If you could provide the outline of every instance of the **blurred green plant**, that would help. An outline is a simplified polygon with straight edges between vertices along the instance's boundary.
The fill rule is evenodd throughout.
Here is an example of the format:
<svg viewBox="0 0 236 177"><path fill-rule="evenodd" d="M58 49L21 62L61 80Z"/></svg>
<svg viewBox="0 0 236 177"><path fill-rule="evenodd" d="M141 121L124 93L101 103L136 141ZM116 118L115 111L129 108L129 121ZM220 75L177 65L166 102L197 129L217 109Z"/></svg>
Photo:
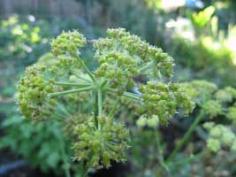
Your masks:
<svg viewBox="0 0 236 177"><path fill-rule="evenodd" d="M16 116L9 117L2 123L1 127L5 130L4 134L6 135L1 138L0 149L9 148L14 152L23 157L30 163L33 167L38 168L45 172L52 171L52 170L56 173L60 174L68 165L70 151L65 144L69 141L63 136L63 132L60 123L53 121L45 122L41 122L37 124L33 123L28 120L22 118L22 117L15 115Z"/></svg>
<svg viewBox="0 0 236 177"><path fill-rule="evenodd" d="M196 12L192 13L190 18L195 28L196 28L196 32L201 33L201 29L202 30L208 25L209 25L215 11L215 8L212 6L210 6L208 7L203 10L199 12Z"/></svg>
<svg viewBox="0 0 236 177"><path fill-rule="evenodd" d="M17 16L10 16L9 18L0 21L0 69L1 67L0 75L1 79L0 84L0 91L2 99L8 99L12 97L15 91L15 83L18 77L19 73L23 71L25 67L33 62L41 55L46 51L48 46L46 36L45 34L42 34L42 25L39 21L35 21L35 17L29 16L26 18L21 18Z"/></svg>
<svg viewBox="0 0 236 177"><path fill-rule="evenodd" d="M220 41L214 41L211 37L205 36L207 37L202 37L195 41L191 42L185 39L179 38L175 38L174 44L175 48L173 49L172 53L176 53L177 62L181 67L192 69L192 76L190 75L187 77L200 78L205 78L217 83L222 86L229 85L235 86L235 80L234 73L236 68L234 59L235 53L226 44L226 42Z"/></svg>
<svg viewBox="0 0 236 177"><path fill-rule="evenodd" d="M234 109L236 98L236 89L229 87L222 89L217 89L216 85L203 81L195 81L183 84L182 87L186 87L186 88L196 104L197 104L198 114L194 116L194 121L190 124L190 128L186 132L182 138L178 141L174 149L167 159L167 164L169 163L171 170L171 167L177 170L175 163L178 163L178 159L174 160L177 156L177 152L181 150L185 146L186 146L190 143L189 141L193 136L195 130L197 134L202 140L206 140L207 144L207 149L202 145L201 149L198 149L198 154L194 155L190 155L190 157L186 157L187 161L191 162L207 154L207 150L217 154L222 150L228 150L228 154L235 152L235 146L236 138L235 125L233 124L234 114ZM228 173L234 173L234 170Z"/></svg>
<svg viewBox="0 0 236 177"><path fill-rule="evenodd" d="M41 27L31 20L21 21L18 16L12 16L5 20L2 20L0 24L1 27L0 32L0 59L1 61L6 60L11 60L16 62L20 62L24 63L31 62L36 58L34 50L39 49L39 45L46 42L46 39L43 39L40 29ZM32 61L21 60L24 59L27 58L31 60Z"/></svg>
<svg viewBox="0 0 236 177"><path fill-rule="evenodd" d="M219 90L215 84L205 81L196 80L191 82L183 83L179 83L187 95L192 98L196 105L195 109L189 119L184 119L181 115L177 115L179 119L171 119L171 123L170 127L161 127L155 118L147 119L145 117L137 118L137 128L135 125L135 119L130 128L131 133L139 136L133 137L131 152L128 157L133 169L130 173L130 176L188 176L192 169L193 171L193 176L202 175L215 174L212 170L209 174L207 170L201 171L194 171L194 166L198 167L203 159L206 158L216 159L223 151L227 158L220 163L218 169L227 169L228 176L232 176L234 174L234 170L229 170L233 165L233 160L229 161L231 154L235 153L234 146L236 138L234 121L235 113L236 90L234 88L228 87ZM177 134L177 137L173 138L174 134ZM218 174L222 173L218 170L216 170ZM225 164L231 165L227 168ZM231 159L235 159L234 155ZM160 152L161 156L158 155Z"/></svg>
<svg viewBox="0 0 236 177"><path fill-rule="evenodd" d="M230 85L235 86L235 79L234 75L236 66L235 65L235 59L236 53L234 47L234 42L236 37L235 28L233 25L229 25L228 31L223 31L219 26L219 22L218 17L213 15L214 11L214 8L210 6L202 11L195 13L191 14L191 21L187 19L177 19L175 22L171 21L166 24L166 26L171 34L171 39L165 44L169 47L165 49L174 56L175 56L177 65L180 69L177 68L177 72L180 71L179 75L182 76L185 74L182 71L190 70L187 76L186 74L187 79L193 79L191 78L202 79L207 79L216 83L221 86L225 86Z"/></svg>

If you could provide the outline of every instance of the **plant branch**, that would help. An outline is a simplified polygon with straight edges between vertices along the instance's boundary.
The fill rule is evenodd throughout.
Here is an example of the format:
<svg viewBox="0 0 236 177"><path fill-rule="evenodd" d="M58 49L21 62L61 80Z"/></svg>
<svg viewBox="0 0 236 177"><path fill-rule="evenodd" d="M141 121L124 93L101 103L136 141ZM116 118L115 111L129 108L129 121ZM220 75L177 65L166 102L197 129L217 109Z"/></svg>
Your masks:
<svg viewBox="0 0 236 177"><path fill-rule="evenodd" d="M98 127L98 93L96 92L94 92L94 97L95 101L94 106L94 119L96 127L97 129Z"/></svg>
<svg viewBox="0 0 236 177"><path fill-rule="evenodd" d="M70 86L84 87L89 86L90 86L90 84L86 84L74 83L70 82L72 83L68 82L54 82L55 85Z"/></svg>
<svg viewBox="0 0 236 177"><path fill-rule="evenodd" d="M101 116L102 114L102 108L103 110L102 105L102 92L100 88L98 90L98 116Z"/></svg>
<svg viewBox="0 0 236 177"><path fill-rule="evenodd" d="M86 86L88 87L83 87L81 88L68 90L59 92L51 93L47 95L50 97L52 97L64 95L72 93L82 92L92 90L93 88L93 86Z"/></svg>
<svg viewBox="0 0 236 177"><path fill-rule="evenodd" d="M89 69L82 59L81 59L77 56L75 56L79 61L80 62L82 66L91 78L95 83L96 81L96 79L94 75Z"/></svg>
<svg viewBox="0 0 236 177"><path fill-rule="evenodd" d="M134 100L138 101L142 101L142 98L138 95L134 93L128 92L124 92L123 96L125 96Z"/></svg>
<svg viewBox="0 0 236 177"><path fill-rule="evenodd" d="M76 77L82 81L89 82L90 82L92 81L87 78L82 77L82 76L75 72L72 73L76 76ZM91 78L90 76L89 78Z"/></svg>

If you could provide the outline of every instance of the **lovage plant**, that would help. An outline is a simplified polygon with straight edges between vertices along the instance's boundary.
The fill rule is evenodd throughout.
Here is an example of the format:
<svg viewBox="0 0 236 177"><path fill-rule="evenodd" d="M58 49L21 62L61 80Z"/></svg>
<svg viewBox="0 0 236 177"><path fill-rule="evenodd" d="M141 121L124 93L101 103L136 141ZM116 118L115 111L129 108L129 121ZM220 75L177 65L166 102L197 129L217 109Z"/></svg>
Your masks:
<svg viewBox="0 0 236 177"><path fill-rule="evenodd" d="M129 147L130 138L128 129L125 125L127 118L119 119L115 117L120 117L122 110L119 110L123 103L123 98L136 103L137 107L136 111L143 121L149 119L162 125L167 124L170 118L179 110L185 114L189 113L193 107L193 103L178 84L170 82L173 74L173 59L159 48L151 45L142 40L138 36L133 35L121 28L107 30L106 37L94 40L87 40L83 35L76 31L70 32L64 32L51 42L52 49L50 54L26 69L25 73L19 82L17 98L20 110L24 117L35 122L51 119L61 122L64 128L65 135L70 139L70 145L72 152L72 159L69 163L78 163L83 165L84 169L97 169L103 167L109 167L113 161L116 162L124 161L126 158L125 152ZM92 71L85 63L89 58L82 59L78 50L88 44L95 52L94 57L98 63L98 67ZM68 166L66 175L70 176L71 169Z"/></svg>

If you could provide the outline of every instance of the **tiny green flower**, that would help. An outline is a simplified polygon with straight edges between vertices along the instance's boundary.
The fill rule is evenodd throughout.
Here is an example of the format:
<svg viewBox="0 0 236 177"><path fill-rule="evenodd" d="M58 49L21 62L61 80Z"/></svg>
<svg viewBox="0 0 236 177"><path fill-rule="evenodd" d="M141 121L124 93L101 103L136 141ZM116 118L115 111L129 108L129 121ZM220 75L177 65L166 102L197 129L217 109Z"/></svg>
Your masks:
<svg viewBox="0 0 236 177"><path fill-rule="evenodd" d="M210 100L208 101L203 105L203 109L207 115L208 114L210 117L211 118L213 118L222 113L222 105L217 101L214 100Z"/></svg>
<svg viewBox="0 0 236 177"><path fill-rule="evenodd" d="M236 123L236 107L234 106L233 106L229 108L228 107L228 111L226 115L228 119L229 119L234 123Z"/></svg>
<svg viewBox="0 0 236 177"><path fill-rule="evenodd" d="M215 152L219 151L221 147L220 142L219 140L213 138L209 138L211 139L208 139L207 144L207 148L212 151Z"/></svg>
<svg viewBox="0 0 236 177"><path fill-rule="evenodd" d="M137 121L136 123L138 127L142 127L146 126L147 122L147 118L145 116L141 116Z"/></svg>
<svg viewBox="0 0 236 177"><path fill-rule="evenodd" d="M222 131L221 127L217 126L213 127L210 129L210 136L216 138L220 138L222 135Z"/></svg>
<svg viewBox="0 0 236 177"><path fill-rule="evenodd" d="M56 56L62 55L66 55L68 54L72 56L76 56L78 53L78 48L80 48L84 46L86 42L86 40L83 35L76 31L72 31L74 32L64 32L57 37L57 38L52 41L51 45L52 49L52 53Z"/></svg>
<svg viewBox="0 0 236 177"><path fill-rule="evenodd" d="M227 146L230 146L235 138L235 136L233 132L229 129L226 129L226 127L224 131L223 129L222 139L222 143Z"/></svg>
<svg viewBox="0 0 236 177"><path fill-rule="evenodd" d="M156 128L158 126L159 122L159 120L158 116L154 115L152 117L147 119L147 126L152 128Z"/></svg>
<svg viewBox="0 0 236 177"><path fill-rule="evenodd" d="M51 111L53 111L55 103L55 100L47 97L48 94L53 92L55 89L53 85L50 81L46 81L41 73L41 71L45 69L44 65L39 65L35 64L34 66L28 67L26 71L24 76L21 79L18 84L17 89L18 90L17 97L19 108L22 114L27 118L31 118L35 120L44 119L45 119L50 115Z"/></svg>
<svg viewBox="0 0 236 177"><path fill-rule="evenodd" d="M217 91L215 95L217 101L218 100L220 102L224 103L231 102L233 98L231 94L224 89L225 90L221 90Z"/></svg>
<svg viewBox="0 0 236 177"><path fill-rule="evenodd" d="M141 89L139 90L141 91L144 103L143 107L143 111L147 116L148 117L156 116L160 119L160 124L167 124L169 119L173 117L173 115L177 112L178 108L182 108L186 114L192 111L194 105L188 96L184 94L183 90L180 89L180 85L176 84L169 84L159 83L149 82L145 85L142 85Z"/></svg>
<svg viewBox="0 0 236 177"><path fill-rule="evenodd" d="M111 118L105 117L99 117L98 119L100 128L96 130L96 126L93 117L87 117L82 124L78 124L72 125L72 129L75 139L72 148L75 154L75 159L79 161L83 161L87 163L87 165L91 167L98 168L101 166L109 167L111 165L111 161L117 161L117 162L125 160L125 151L128 147L128 143L129 135L128 131L122 123L114 122Z"/></svg>

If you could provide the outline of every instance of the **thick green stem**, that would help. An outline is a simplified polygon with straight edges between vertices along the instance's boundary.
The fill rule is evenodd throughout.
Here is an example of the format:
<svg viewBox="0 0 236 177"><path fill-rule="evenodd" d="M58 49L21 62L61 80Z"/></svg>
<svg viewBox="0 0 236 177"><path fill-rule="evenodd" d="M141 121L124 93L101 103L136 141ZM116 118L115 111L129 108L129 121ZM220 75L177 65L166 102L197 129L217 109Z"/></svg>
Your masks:
<svg viewBox="0 0 236 177"><path fill-rule="evenodd" d="M175 148L167 159L167 162L169 162L176 156L177 152L181 151L180 150L189 140L196 128L199 124L201 120L202 120L204 116L204 112L202 111L201 111L198 116L197 116L192 124L188 130L184 135L182 139L178 142Z"/></svg>
<svg viewBox="0 0 236 177"><path fill-rule="evenodd" d="M73 93L81 92L88 91L93 89L93 86L87 86L85 87L80 88L76 89L73 89L64 91L52 93L48 94L49 97L59 96L68 94Z"/></svg>

